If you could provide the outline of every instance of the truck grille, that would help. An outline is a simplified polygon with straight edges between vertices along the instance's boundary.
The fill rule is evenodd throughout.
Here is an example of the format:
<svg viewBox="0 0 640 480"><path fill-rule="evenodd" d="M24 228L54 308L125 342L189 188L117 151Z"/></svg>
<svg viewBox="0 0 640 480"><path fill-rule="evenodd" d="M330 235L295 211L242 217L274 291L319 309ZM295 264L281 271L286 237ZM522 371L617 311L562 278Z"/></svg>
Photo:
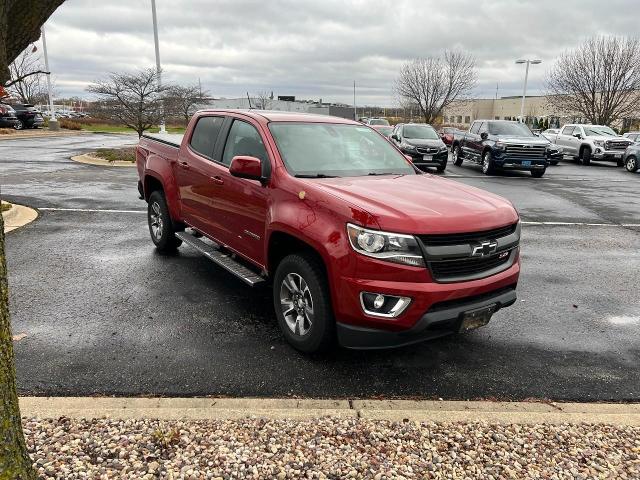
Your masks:
<svg viewBox="0 0 640 480"><path fill-rule="evenodd" d="M629 142L623 141L607 141L605 144L605 149L608 150L626 150L626 149L630 144Z"/></svg>
<svg viewBox="0 0 640 480"><path fill-rule="evenodd" d="M452 280L456 278L474 276L494 269L502 265L506 266L510 259L510 254L502 252L489 257L474 259L467 258L459 260L455 260L435 262L431 262L431 269L434 279L439 280Z"/></svg>
<svg viewBox="0 0 640 480"><path fill-rule="evenodd" d="M517 223L491 230L467 233L448 234L426 235L418 236L424 245L437 246L454 245L470 243L488 239L494 239L506 236L512 234L516 229Z"/></svg>
<svg viewBox="0 0 640 480"><path fill-rule="evenodd" d="M506 145L506 154L510 156L532 158L544 158L546 153L546 146L542 145L511 144Z"/></svg>

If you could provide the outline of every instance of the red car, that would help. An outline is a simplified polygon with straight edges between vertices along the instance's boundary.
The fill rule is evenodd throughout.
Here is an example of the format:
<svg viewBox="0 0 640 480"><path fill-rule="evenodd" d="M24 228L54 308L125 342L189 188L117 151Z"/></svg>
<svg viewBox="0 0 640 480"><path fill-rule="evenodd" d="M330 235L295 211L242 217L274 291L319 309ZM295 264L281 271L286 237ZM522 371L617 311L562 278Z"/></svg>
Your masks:
<svg viewBox="0 0 640 480"><path fill-rule="evenodd" d="M312 352L329 347L335 340L350 348L375 348L399 346L484 326L496 311L514 303L520 267L519 254L520 227L518 214L509 200L454 181L425 174L419 171L392 145L371 129L355 121L332 117L284 112L212 110L198 112L192 119L183 138L148 134L141 138L136 152L140 194L148 203L148 223L152 241L160 251L173 251L184 242L251 286L267 281L272 285L275 316L286 339L298 350Z"/></svg>
<svg viewBox="0 0 640 480"><path fill-rule="evenodd" d="M439 130L439 135L442 140L446 145L450 147L453 143L456 135L465 133L453 127L444 127Z"/></svg>

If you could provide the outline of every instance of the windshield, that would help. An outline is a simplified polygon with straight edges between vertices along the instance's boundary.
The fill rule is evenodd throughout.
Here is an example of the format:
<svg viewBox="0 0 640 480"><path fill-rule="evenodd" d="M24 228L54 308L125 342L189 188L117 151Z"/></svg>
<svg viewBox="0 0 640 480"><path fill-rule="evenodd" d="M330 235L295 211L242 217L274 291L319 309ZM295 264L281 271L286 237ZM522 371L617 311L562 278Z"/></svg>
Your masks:
<svg viewBox="0 0 640 480"><path fill-rule="evenodd" d="M436 140L440 138L437 133L433 127L426 125L407 125L403 127L403 137L407 139L427 139Z"/></svg>
<svg viewBox="0 0 640 480"><path fill-rule="evenodd" d="M370 119L369 122L370 125L376 125L389 126L389 122L385 119Z"/></svg>
<svg viewBox="0 0 640 480"><path fill-rule="evenodd" d="M521 123L513 122L488 122L488 133L495 135L507 135L523 137L533 137L534 135L527 126Z"/></svg>
<svg viewBox="0 0 640 480"><path fill-rule="evenodd" d="M583 126L584 132L586 136L618 136L611 128L604 126Z"/></svg>
<svg viewBox="0 0 640 480"><path fill-rule="evenodd" d="M417 173L402 154L397 151L390 143L369 127L347 124L281 122L269 124L269 128L275 140L288 172L296 176L327 177L342 177L392 174L413 175Z"/></svg>

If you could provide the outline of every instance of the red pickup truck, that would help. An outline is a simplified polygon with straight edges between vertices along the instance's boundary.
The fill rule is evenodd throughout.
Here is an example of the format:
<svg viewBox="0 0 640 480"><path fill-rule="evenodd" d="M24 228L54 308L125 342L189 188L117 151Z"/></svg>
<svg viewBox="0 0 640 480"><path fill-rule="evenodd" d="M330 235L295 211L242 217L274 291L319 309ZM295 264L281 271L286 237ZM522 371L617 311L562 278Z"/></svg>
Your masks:
<svg viewBox="0 0 640 480"><path fill-rule="evenodd" d="M170 251L185 243L251 286L267 281L272 285L275 313L284 336L296 348L309 353L330 347L336 339L344 347L364 349L401 346L485 325L493 313L514 303L520 267L519 252L520 228L518 213L508 200L473 187L418 171L405 156L376 131L358 122L327 116L282 112L209 110L196 112L183 137L143 135L136 150L140 195L148 202L148 222L152 240L159 250Z"/></svg>

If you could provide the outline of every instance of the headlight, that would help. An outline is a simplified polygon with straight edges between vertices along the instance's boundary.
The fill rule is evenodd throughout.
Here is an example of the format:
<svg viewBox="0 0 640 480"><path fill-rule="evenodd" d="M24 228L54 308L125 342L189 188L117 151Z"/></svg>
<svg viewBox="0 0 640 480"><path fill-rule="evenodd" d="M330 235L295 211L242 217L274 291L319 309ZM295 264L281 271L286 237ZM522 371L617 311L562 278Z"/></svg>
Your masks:
<svg viewBox="0 0 640 480"><path fill-rule="evenodd" d="M603 146L605 145L605 141L601 140L595 140L593 141L595 145L599 146Z"/></svg>
<svg viewBox="0 0 640 480"><path fill-rule="evenodd" d="M443 145L439 147L439 152L443 152L448 150L448 147L445 145Z"/></svg>
<svg viewBox="0 0 640 480"><path fill-rule="evenodd" d="M498 149L504 149L506 148L506 144L504 142L500 141L496 141L494 146Z"/></svg>
<svg viewBox="0 0 640 480"><path fill-rule="evenodd" d="M416 150L416 146L409 144L403 144L402 146L405 150L414 151Z"/></svg>
<svg viewBox="0 0 640 480"><path fill-rule="evenodd" d="M364 255L382 260L406 265L417 266L425 266L421 250L415 237L410 235L398 234L367 229L351 224L347 224L347 231L352 248L357 252Z"/></svg>

